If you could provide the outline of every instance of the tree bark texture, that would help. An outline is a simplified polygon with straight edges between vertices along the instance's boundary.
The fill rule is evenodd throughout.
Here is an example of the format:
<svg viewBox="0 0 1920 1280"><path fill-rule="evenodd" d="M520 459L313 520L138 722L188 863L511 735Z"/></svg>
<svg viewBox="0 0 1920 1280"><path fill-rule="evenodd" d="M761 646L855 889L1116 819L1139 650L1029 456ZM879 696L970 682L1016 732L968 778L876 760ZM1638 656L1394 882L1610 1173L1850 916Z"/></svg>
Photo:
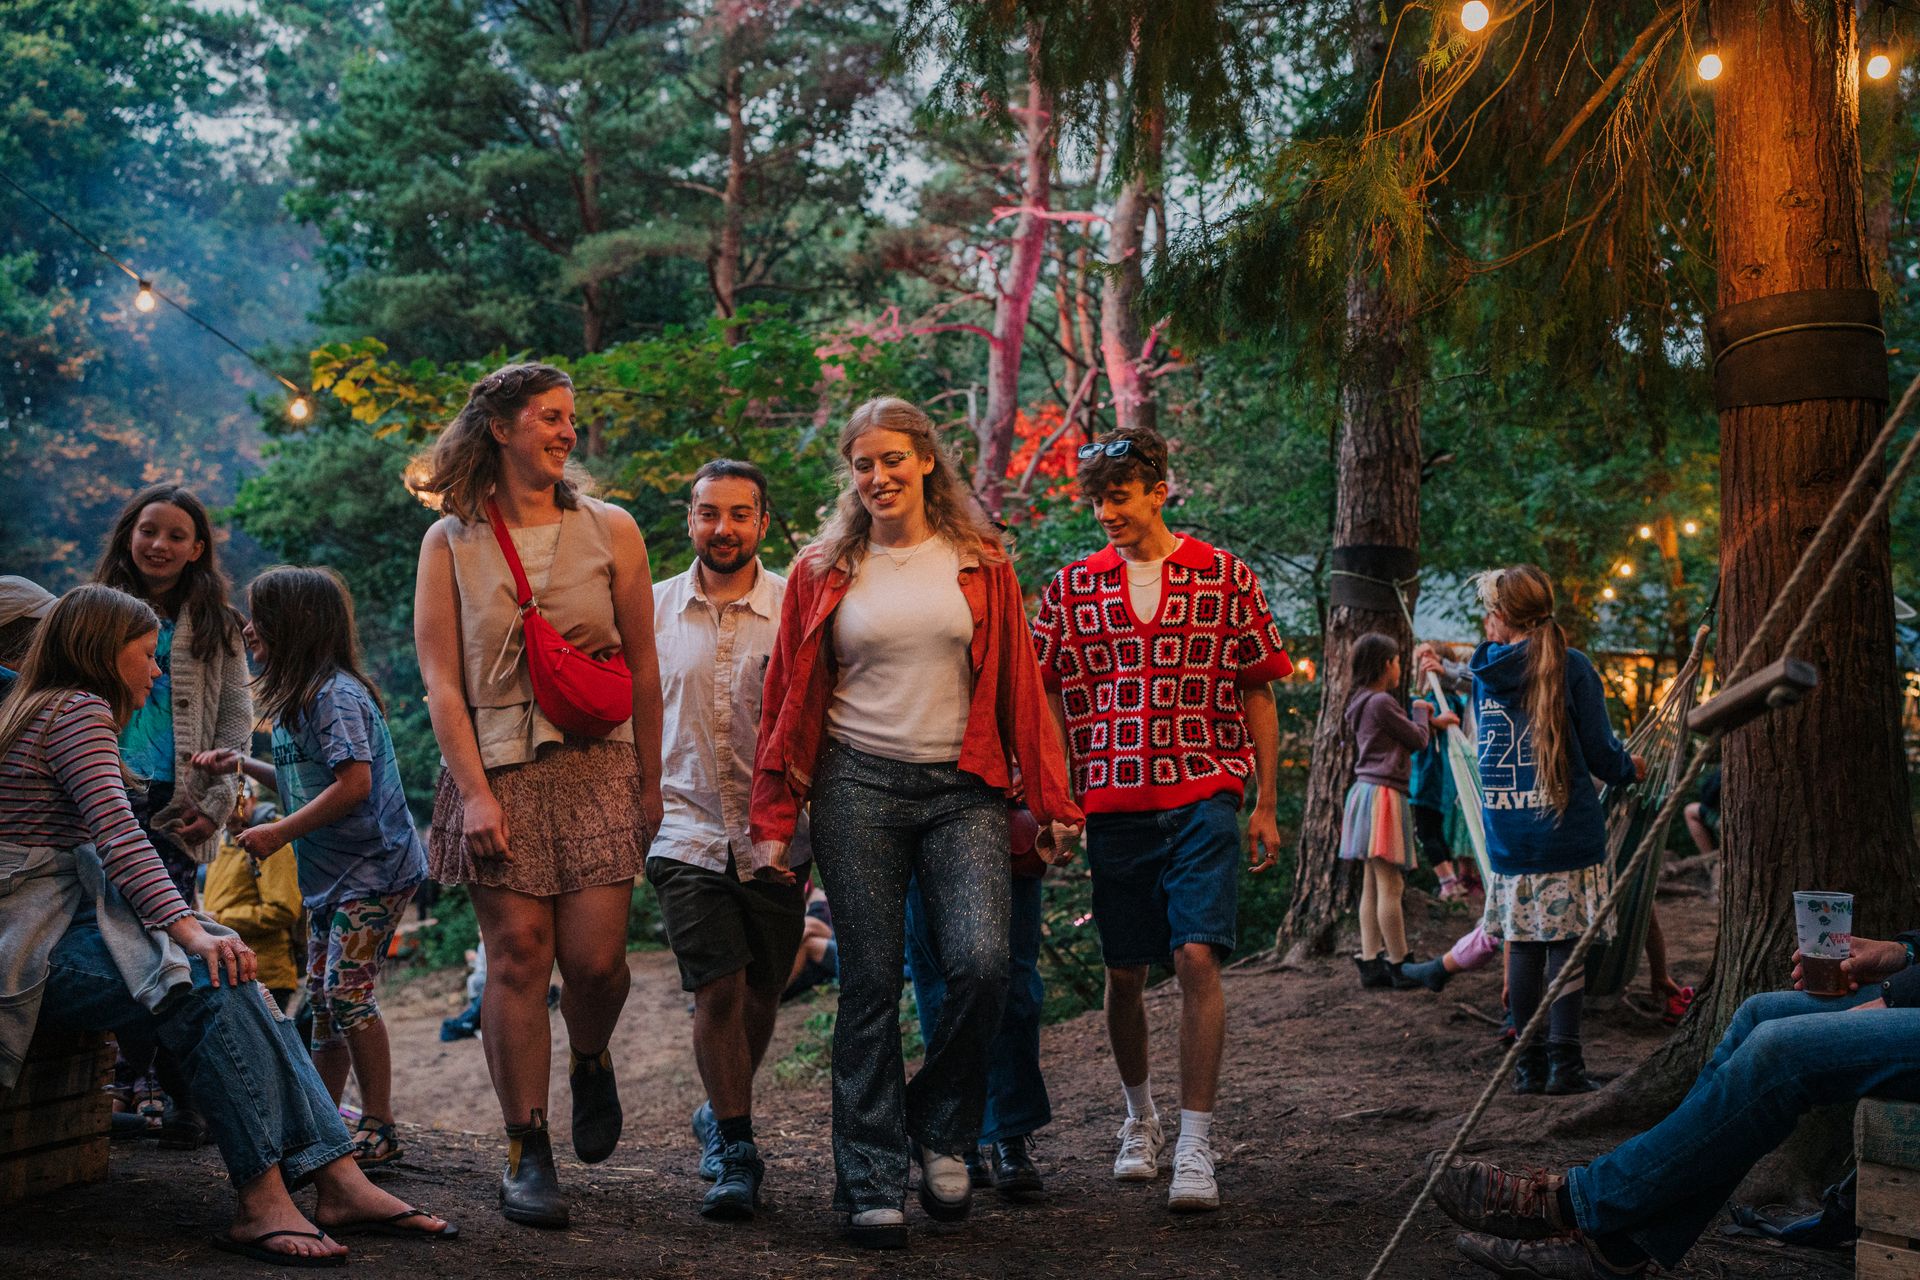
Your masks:
<svg viewBox="0 0 1920 1280"><path fill-rule="evenodd" d="M1145 372L1145 333L1139 313L1139 301L1144 289L1145 228L1160 177L1162 125L1158 117L1143 125L1141 152L1134 171L1122 184L1112 214L1109 247L1109 274L1103 293L1101 309L1101 351L1118 429L1157 428L1157 408L1152 386Z"/></svg>
<svg viewBox="0 0 1920 1280"><path fill-rule="evenodd" d="M1915 850L1898 722L1899 676L1894 650L1889 530L1884 522L1798 656L1820 668L1822 684L1802 702L1739 729L1723 741L1723 871L1719 937L1710 974L1686 1024L1650 1061L1614 1087L1644 1116L1663 1113L1691 1083L1740 1001L1757 992L1786 986L1796 941L1791 893L1802 888L1854 892L1858 934L1884 939L1916 918ZM1862 197L1857 46L1851 5L1797 16L1797 6L1716 0L1713 15L1728 70L1716 84L1718 301L1725 306L1787 291L1868 286L1872 263ZM1876 434L1885 407L1873 401L1830 399L1732 409L1721 413L1722 587L1718 663L1730 668Z"/></svg>
<svg viewBox="0 0 1920 1280"><path fill-rule="evenodd" d="M725 109L728 122L728 153L725 186L722 197L722 218L712 257L711 282L718 314L725 319L736 315L744 239L745 193L748 164L747 131L744 119L743 71L737 64L727 66L723 89ZM728 341L738 342L741 330L729 328Z"/></svg>
<svg viewBox="0 0 1920 1280"><path fill-rule="evenodd" d="M1024 128L1022 210L1017 220L1010 259L997 296L989 358L986 414L980 426L974 489L985 510L995 518L1001 514L1020 401L1019 387L1025 332L1047 248L1054 139L1051 96L1039 79L1038 34L1030 40L1030 75L1026 108L1022 113Z"/></svg>
<svg viewBox="0 0 1920 1280"><path fill-rule="evenodd" d="M1417 326L1380 283L1356 269L1346 292L1347 348L1342 376L1333 545L1368 545L1419 548L1420 354ZM1322 698L1316 724L1304 811L1296 851L1293 896L1275 941L1281 952L1330 950L1341 919L1355 908L1356 864L1339 861L1338 852L1345 797L1353 777L1355 746L1344 715L1351 692L1350 655L1355 640L1374 630L1394 636L1402 646L1403 672L1411 672L1411 627L1399 608L1384 612L1337 603L1328 609L1320 674Z"/></svg>

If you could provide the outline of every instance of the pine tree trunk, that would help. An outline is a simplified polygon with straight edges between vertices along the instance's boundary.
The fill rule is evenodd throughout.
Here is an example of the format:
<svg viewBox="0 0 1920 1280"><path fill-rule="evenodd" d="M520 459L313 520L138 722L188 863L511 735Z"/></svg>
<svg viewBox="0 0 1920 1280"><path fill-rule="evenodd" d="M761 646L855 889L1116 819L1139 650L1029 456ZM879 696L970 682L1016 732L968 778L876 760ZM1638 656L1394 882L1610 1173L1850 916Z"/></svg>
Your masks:
<svg viewBox="0 0 1920 1280"><path fill-rule="evenodd" d="M1333 545L1419 546L1420 420L1420 357L1416 325L1380 283L1357 272L1349 281L1346 312L1347 348L1340 395L1341 417ZM1304 812L1296 850L1293 897L1275 941L1282 953L1329 951L1341 918L1355 907L1355 864L1337 859L1344 800L1353 776L1355 746L1344 717L1351 688L1349 655L1356 639L1373 630L1396 636L1402 646L1404 671L1411 671L1411 628L1398 607L1384 612L1336 603L1327 612L1320 676L1323 697L1317 719Z"/></svg>
<svg viewBox="0 0 1920 1280"><path fill-rule="evenodd" d="M1857 894L1856 929L1863 937L1886 937L1916 921L1915 850L1898 722L1899 675L1894 652L1889 530L1884 523L1798 656L1820 668L1822 685L1803 702L1738 730L1723 742L1723 871L1719 937L1709 978L1683 1028L1647 1063L1621 1080L1585 1120L1653 1119L1670 1108L1690 1085L1739 1003L1754 993L1786 986L1796 939L1790 895L1798 889L1830 889ZM1797 6L1717 0L1713 15L1727 69L1716 85L1717 175L1716 239L1721 306L1796 290L1866 287L1871 275L1859 146L1857 49L1851 5L1796 16ZM1724 669L1742 648L1875 435L1884 407L1873 401L1826 399L1728 410L1721 414L1722 593L1718 658Z"/></svg>
<svg viewBox="0 0 1920 1280"><path fill-rule="evenodd" d="M1110 276L1104 288L1101 309L1101 351L1113 405L1117 428L1157 428L1157 408L1153 390L1143 368L1145 337L1138 309L1144 281L1145 226L1160 175L1161 126L1157 118L1143 127L1135 170L1122 185L1112 213L1109 248Z"/></svg>
<svg viewBox="0 0 1920 1280"><path fill-rule="evenodd" d="M744 245L745 189L747 174L747 128L744 121L743 73L739 65L730 65L726 70L723 89L728 128L728 149L726 177L722 200L722 218L712 260L711 281L717 312L723 318L732 318L737 312L737 295ZM727 340L736 344L743 336L742 328L728 327Z"/></svg>
<svg viewBox="0 0 1920 1280"><path fill-rule="evenodd" d="M1054 143L1051 96L1039 80L1039 33L1030 38L1030 76L1025 117L1022 210L1017 222L1008 269L996 301L993 334L989 349L987 409L979 429L979 449L973 487L984 509L995 518L1001 514L1019 406L1019 387L1025 332L1045 255L1050 225L1051 163Z"/></svg>

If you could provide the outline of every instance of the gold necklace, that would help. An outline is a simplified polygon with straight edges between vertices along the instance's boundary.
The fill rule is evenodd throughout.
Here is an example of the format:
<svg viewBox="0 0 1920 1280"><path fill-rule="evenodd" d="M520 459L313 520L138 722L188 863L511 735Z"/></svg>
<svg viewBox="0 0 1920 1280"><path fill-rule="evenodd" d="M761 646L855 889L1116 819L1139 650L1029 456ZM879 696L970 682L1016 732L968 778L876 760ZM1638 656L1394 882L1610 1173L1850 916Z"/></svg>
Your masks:
<svg viewBox="0 0 1920 1280"><path fill-rule="evenodd" d="M901 569L922 549L934 540L931 536L909 550L905 556L895 556L891 548L869 541L869 549L880 553L897 571Z"/></svg>

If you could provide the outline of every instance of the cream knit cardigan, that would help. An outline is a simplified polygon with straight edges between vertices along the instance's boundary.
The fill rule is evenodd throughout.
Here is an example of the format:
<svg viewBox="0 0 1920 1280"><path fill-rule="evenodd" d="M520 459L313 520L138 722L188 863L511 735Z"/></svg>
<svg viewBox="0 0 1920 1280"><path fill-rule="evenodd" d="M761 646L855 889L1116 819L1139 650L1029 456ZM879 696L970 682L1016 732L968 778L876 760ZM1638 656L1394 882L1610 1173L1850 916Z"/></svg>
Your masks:
<svg viewBox="0 0 1920 1280"><path fill-rule="evenodd" d="M219 748L249 754L254 721L244 649L238 633L206 663L194 658L192 622L184 609L176 622L171 661L172 708L174 721L175 799L170 808L202 812L215 822L215 833L187 851L196 863L210 863L218 851L222 832L233 809L240 781L236 775L211 776L190 764L194 753Z"/></svg>

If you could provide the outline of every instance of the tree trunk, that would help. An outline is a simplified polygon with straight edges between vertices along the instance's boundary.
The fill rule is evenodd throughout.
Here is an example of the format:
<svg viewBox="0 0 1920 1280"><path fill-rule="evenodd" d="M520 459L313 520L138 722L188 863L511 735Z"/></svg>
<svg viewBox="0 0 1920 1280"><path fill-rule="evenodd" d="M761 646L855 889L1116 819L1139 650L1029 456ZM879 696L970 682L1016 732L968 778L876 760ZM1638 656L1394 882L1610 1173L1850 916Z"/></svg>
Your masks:
<svg viewBox="0 0 1920 1280"><path fill-rule="evenodd" d="M1915 850L1898 722L1899 675L1894 652L1889 530L1884 522L1798 656L1821 669L1821 687L1801 704L1771 713L1723 741L1723 871L1719 937L1709 978L1681 1030L1649 1061L1609 1090L1623 1105L1599 1104L1592 1120L1661 1115L1684 1093L1742 999L1786 985L1796 941L1790 895L1797 889L1831 889L1858 894L1855 925L1861 936L1885 938L1916 920ZM1862 198L1855 24L1850 5L1796 15L1799 6L1716 0L1713 16L1728 70L1716 86L1718 302L1724 306L1794 290L1865 287L1870 281L1870 255ZM1872 401L1828 399L1731 409L1721 414L1722 628L1717 652L1724 671L1740 651L1875 435L1884 407Z"/></svg>
<svg viewBox="0 0 1920 1280"><path fill-rule="evenodd" d="M743 231L747 166L747 129L744 121L742 68L730 64L726 69L723 88L725 111L728 122L728 150L726 178L722 201L722 219L712 261L711 276L718 315L729 319L736 314L738 289L743 251ZM737 343L741 338L741 329L729 327L728 341Z"/></svg>
<svg viewBox="0 0 1920 1280"><path fill-rule="evenodd" d="M1019 387L1025 332L1047 246L1053 145L1052 99L1039 78L1039 33L1030 36L1030 77L1024 119L1025 133L1022 204L1006 274L996 299L993 336L990 342L986 414L979 430L979 449L973 487L984 509L996 518L1001 514L1020 400Z"/></svg>
<svg viewBox="0 0 1920 1280"><path fill-rule="evenodd" d="M1143 368L1145 338L1138 308L1144 282L1145 227L1159 178L1162 125L1158 114L1143 126L1140 153L1133 172L1122 185L1112 214L1109 251L1111 273L1104 288L1101 310L1101 350L1118 429L1155 428L1157 419L1154 395Z"/></svg>
<svg viewBox="0 0 1920 1280"><path fill-rule="evenodd" d="M1419 375L1421 359L1416 325L1385 287L1356 268L1346 292L1347 349L1343 368L1333 544L1419 547L1420 424ZM1327 612L1320 675L1322 698L1316 726L1304 812L1296 852L1293 897L1275 940L1281 952L1330 950L1341 918L1355 907L1353 864L1338 859L1345 794L1352 781L1355 745L1346 724L1345 708L1352 689L1349 654L1356 639L1373 630L1396 636L1403 650L1403 671L1411 672L1411 627L1398 607L1385 612L1336 603Z"/></svg>

